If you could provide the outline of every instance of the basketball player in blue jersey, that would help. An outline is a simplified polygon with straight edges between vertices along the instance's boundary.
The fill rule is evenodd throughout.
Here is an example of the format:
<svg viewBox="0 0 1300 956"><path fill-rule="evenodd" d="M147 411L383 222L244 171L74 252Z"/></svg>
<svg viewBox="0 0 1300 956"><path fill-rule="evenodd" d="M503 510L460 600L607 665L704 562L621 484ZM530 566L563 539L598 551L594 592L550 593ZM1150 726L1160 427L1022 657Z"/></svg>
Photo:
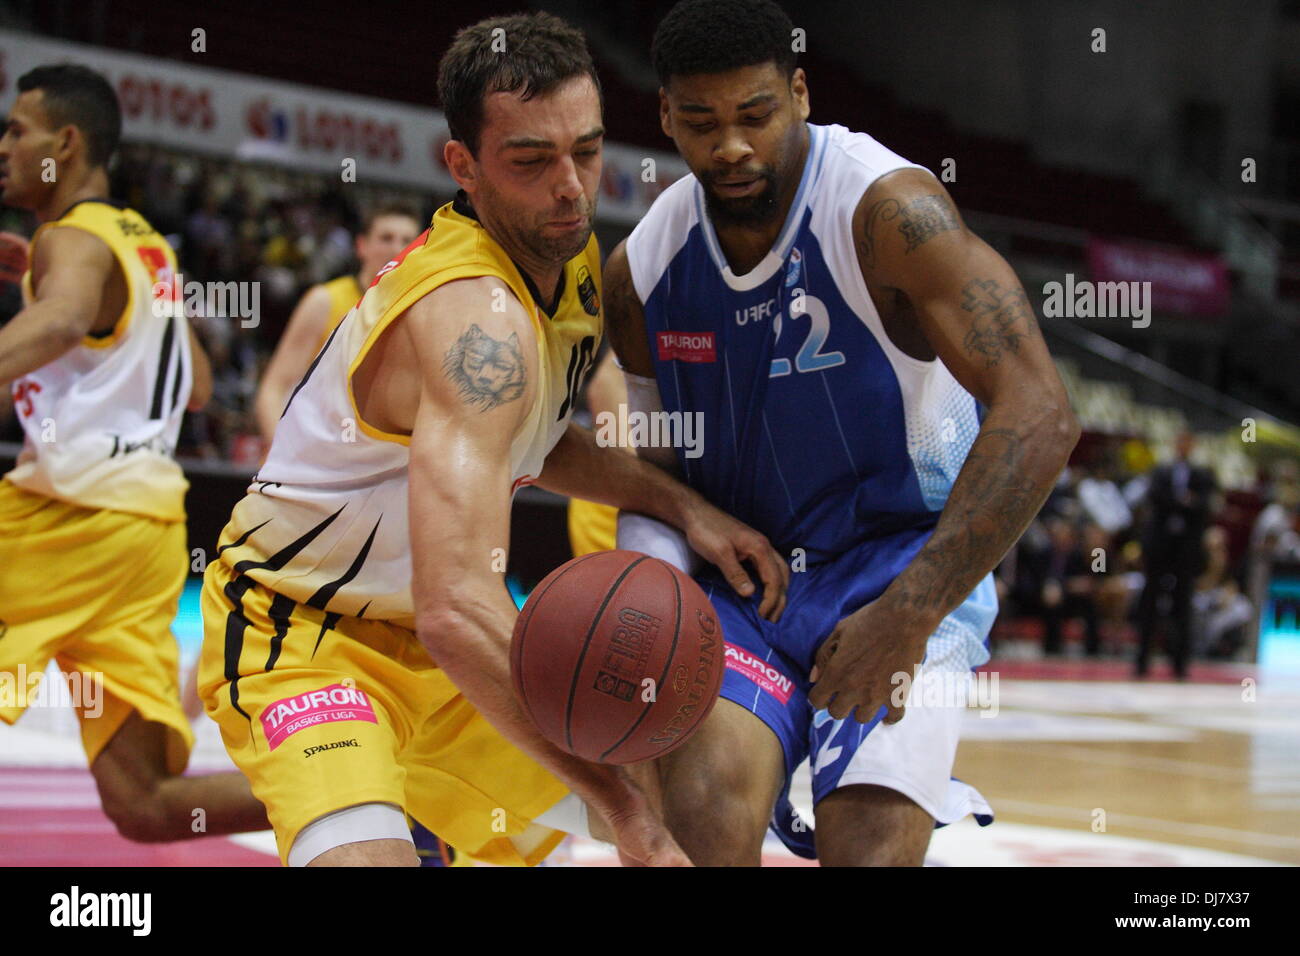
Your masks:
<svg viewBox="0 0 1300 956"><path fill-rule="evenodd" d="M706 498L767 535L793 569L784 613L775 624L756 613L758 598L739 598L708 567L695 572L721 617L728 647L722 698L699 733L656 765L669 829L696 865L758 864L768 823L793 851L830 865L920 865L933 828L971 813L988 823L992 814L976 790L950 778L964 706L905 707L891 692L917 674L966 676L988 658L985 642L997 609L991 571L1038 511L1077 438L1077 424L1020 282L1004 259L967 229L936 177L867 136L836 125L811 125L809 87L791 49L792 23L772 0L683 0L665 17L656 33L652 55L661 82L660 121L693 173L670 186L604 268L608 328L626 375L631 412L699 413L703 444L657 457ZM690 553L668 530L639 517L623 518L619 545L670 556ZM790 776L806 757L811 761L816 838L787 802Z"/></svg>

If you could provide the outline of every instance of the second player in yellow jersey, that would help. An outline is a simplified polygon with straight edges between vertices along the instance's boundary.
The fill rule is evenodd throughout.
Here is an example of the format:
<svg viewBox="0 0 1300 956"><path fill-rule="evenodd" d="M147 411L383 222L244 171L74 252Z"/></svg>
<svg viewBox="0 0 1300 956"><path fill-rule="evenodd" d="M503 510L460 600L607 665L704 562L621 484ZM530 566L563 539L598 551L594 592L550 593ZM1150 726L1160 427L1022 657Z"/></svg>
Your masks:
<svg viewBox="0 0 1300 956"><path fill-rule="evenodd" d="M294 310L260 381L254 405L255 414L262 437L269 444L289 395L337 325L359 300L379 269L409 244L420 230L419 222L412 211L402 206L389 204L371 209L353 242L359 267L357 271L311 287L301 298Z"/></svg>

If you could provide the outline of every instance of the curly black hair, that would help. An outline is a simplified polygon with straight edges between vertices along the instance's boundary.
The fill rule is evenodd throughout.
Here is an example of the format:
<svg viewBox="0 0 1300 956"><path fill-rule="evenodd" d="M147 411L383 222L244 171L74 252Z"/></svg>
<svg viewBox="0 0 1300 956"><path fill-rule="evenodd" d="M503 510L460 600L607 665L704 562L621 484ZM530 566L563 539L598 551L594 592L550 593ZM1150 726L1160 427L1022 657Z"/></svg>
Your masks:
<svg viewBox="0 0 1300 956"><path fill-rule="evenodd" d="M783 9L773 0L680 0L659 23L652 43L651 57L661 85L667 86L671 77L725 72L742 67L773 62L789 77L795 71L797 58L793 40L794 25Z"/></svg>

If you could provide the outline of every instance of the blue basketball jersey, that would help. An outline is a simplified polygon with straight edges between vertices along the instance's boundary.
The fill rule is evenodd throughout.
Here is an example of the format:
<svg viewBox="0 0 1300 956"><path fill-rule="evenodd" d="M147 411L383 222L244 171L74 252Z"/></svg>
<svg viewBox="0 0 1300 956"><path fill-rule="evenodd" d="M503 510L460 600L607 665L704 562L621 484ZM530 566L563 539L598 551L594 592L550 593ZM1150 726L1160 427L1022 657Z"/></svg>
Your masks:
<svg viewBox="0 0 1300 956"><path fill-rule="evenodd" d="M666 412L702 412L702 449L677 452L685 480L716 504L765 533L785 555L801 547L810 562L828 560L864 541L933 527L980 425L977 404L939 360L921 361L905 355L888 339L860 272L850 223L864 191L881 175L913 165L869 137L838 126L809 125L811 142L802 178L782 232L767 256L750 272L736 277L726 262L705 209L702 186L690 175L666 189L626 242L636 292L643 305L655 371Z"/></svg>
<svg viewBox="0 0 1300 956"><path fill-rule="evenodd" d="M898 567L907 562L929 537L980 426L982 411L939 359L923 361L907 356L890 341L861 275L852 234L852 215L864 192L880 175L913 165L870 137L841 127L809 124L810 146L798 190L781 233L766 257L747 274L736 276L727 263L707 214L701 185L690 175L668 187L629 237L626 248L636 292L643 306L656 377L666 413L701 413L702 443L676 451L685 481L718 506L764 533L788 559L801 548L809 564L832 560L871 540Z"/></svg>

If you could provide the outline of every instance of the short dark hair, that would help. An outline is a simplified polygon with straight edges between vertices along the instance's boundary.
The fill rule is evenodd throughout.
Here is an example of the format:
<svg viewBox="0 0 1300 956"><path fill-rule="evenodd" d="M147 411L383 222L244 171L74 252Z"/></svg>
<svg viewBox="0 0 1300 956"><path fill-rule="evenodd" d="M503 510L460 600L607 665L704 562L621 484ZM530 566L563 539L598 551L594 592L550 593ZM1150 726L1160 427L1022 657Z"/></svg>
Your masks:
<svg viewBox="0 0 1300 956"><path fill-rule="evenodd" d="M667 87L672 77L726 72L743 67L773 62L790 78L796 67L797 55L793 47L793 23L783 9L772 0L681 0L668 13L657 27L652 43L651 58L661 85Z"/></svg>
<svg viewBox="0 0 1300 956"><path fill-rule="evenodd" d="M401 216L411 219L419 225L421 221L420 215L411 207L405 204L397 202L390 202L376 206L369 210L362 221L361 234L368 235L378 219L390 216Z"/></svg>
<svg viewBox="0 0 1300 956"><path fill-rule="evenodd" d="M459 31L438 66L438 93L452 138L464 142L472 154L477 154L483 124L485 96L492 93L521 91L523 100L547 93L571 78L588 74L600 95L600 83L582 32L555 15L540 12L485 19ZM493 50L495 40L504 35L505 50Z"/></svg>
<svg viewBox="0 0 1300 956"><path fill-rule="evenodd" d="M122 122L120 106L114 89L102 74L84 65L65 63L37 67L22 75L17 82L18 92L43 91L43 106L53 126L75 125L80 130L87 144L87 159L92 166L106 166L120 143Z"/></svg>

